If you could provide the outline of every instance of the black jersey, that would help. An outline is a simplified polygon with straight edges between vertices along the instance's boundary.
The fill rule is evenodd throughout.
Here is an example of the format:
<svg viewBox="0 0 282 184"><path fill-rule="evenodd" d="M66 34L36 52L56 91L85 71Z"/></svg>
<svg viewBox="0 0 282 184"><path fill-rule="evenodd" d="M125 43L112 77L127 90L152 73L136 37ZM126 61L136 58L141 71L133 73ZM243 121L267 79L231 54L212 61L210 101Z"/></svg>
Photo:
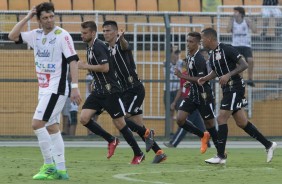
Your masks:
<svg viewBox="0 0 282 184"><path fill-rule="evenodd" d="M129 46L127 50L122 50L119 39L113 47L109 47L110 54L111 60L114 64L117 76L122 87L124 91L125 90L129 89L141 84L141 82L136 72L136 67L130 47Z"/></svg>
<svg viewBox="0 0 282 184"><path fill-rule="evenodd" d="M94 79L94 88L93 93L96 94L109 94L117 92L120 92L120 85L115 75L115 71L112 62L109 62L110 56L107 47L101 40L97 39L95 39L92 47L88 47L87 50L87 58L88 64L93 65L99 65L107 63L109 63L109 70L107 73L90 71L90 72Z"/></svg>
<svg viewBox="0 0 282 184"><path fill-rule="evenodd" d="M189 55L187 56L186 60L187 70L190 76L193 77L202 77L208 75L207 64L206 66L206 61L202 55L200 54L199 49L193 56ZM209 82L206 82L201 86L196 83L191 83L190 93L189 94L189 98L192 98L193 102L198 103L200 103L200 99L199 98L203 97L205 101L207 97L209 101L210 100L213 99L213 94Z"/></svg>
<svg viewBox="0 0 282 184"><path fill-rule="evenodd" d="M219 78L224 75L235 69L238 62L242 56L240 54L233 46L221 43L220 42L216 49L212 50L210 58L210 63L212 70L214 70ZM246 87L242 78L239 74L235 74L237 75L232 76L226 85L222 85L223 92L229 91L233 91L237 89L242 89L242 87Z"/></svg>
<svg viewBox="0 0 282 184"><path fill-rule="evenodd" d="M278 0L263 0L263 5L267 6L271 6L278 5Z"/></svg>

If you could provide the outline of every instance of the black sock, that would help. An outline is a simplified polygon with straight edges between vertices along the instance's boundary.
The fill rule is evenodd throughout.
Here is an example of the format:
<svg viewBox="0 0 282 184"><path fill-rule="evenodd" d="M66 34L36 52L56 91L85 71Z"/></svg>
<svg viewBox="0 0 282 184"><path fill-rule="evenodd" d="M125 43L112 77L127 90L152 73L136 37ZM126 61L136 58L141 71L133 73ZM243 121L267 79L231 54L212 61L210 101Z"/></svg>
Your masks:
<svg viewBox="0 0 282 184"><path fill-rule="evenodd" d="M268 141L257 129L252 123L248 121L248 122L245 128L243 128L244 131L252 137L259 141L260 143L264 145L266 149L270 148L272 146L272 142Z"/></svg>
<svg viewBox="0 0 282 184"><path fill-rule="evenodd" d="M135 156L141 156L142 154L142 152L136 141L133 136L132 132L131 131L126 124L120 131L122 134L127 143L130 145L133 150Z"/></svg>
<svg viewBox="0 0 282 184"><path fill-rule="evenodd" d="M186 119L184 124L180 126L182 128L188 132L192 133L200 137L201 139L204 135L205 134L192 123Z"/></svg>
<svg viewBox="0 0 282 184"><path fill-rule="evenodd" d="M144 126L140 126L132 121L127 119L125 119L127 125L131 130L132 131L137 133L141 138L145 135L146 129Z"/></svg>
<svg viewBox="0 0 282 184"><path fill-rule="evenodd" d="M90 120L86 125L83 125L88 128L91 131L97 135L102 137L107 141L110 143L111 142L114 140L114 137L103 129L100 125L91 119Z"/></svg>
<svg viewBox="0 0 282 184"><path fill-rule="evenodd" d="M218 144L218 133L215 127L213 127L206 130L210 133L210 134L213 142L216 148L217 148Z"/></svg>
<svg viewBox="0 0 282 184"><path fill-rule="evenodd" d="M217 147L218 156L222 158L225 158L225 150L226 144L228 133L228 128L227 124L223 124L218 126L218 149Z"/></svg>

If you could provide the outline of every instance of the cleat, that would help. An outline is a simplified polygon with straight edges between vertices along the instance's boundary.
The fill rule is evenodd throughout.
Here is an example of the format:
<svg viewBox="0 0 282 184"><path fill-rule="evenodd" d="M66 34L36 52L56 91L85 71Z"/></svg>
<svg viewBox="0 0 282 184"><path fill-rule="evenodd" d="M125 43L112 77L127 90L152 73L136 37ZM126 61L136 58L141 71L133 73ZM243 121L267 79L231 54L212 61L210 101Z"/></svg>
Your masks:
<svg viewBox="0 0 282 184"><path fill-rule="evenodd" d="M176 146L175 146L169 142L165 142L163 143L166 147L171 148L176 148Z"/></svg>
<svg viewBox="0 0 282 184"><path fill-rule="evenodd" d="M201 147L200 151L202 154L205 153L208 147L208 143L210 138L210 136L209 132L205 131L204 134L203 138L201 138Z"/></svg>
<svg viewBox="0 0 282 184"><path fill-rule="evenodd" d="M157 163L155 164L160 163L166 160L167 159L167 155L162 151L164 150L158 150L155 156L153 161L151 162L153 163Z"/></svg>
<svg viewBox="0 0 282 184"><path fill-rule="evenodd" d="M142 152L140 156L134 156L131 162L132 165L135 165L140 164L144 159L145 161L145 154L143 153Z"/></svg>
<svg viewBox="0 0 282 184"><path fill-rule="evenodd" d="M115 150L119 143L119 139L115 137L113 141L108 144L108 153L107 157L109 160L112 156L113 155L114 155Z"/></svg>
<svg viewBox="0 0 282 184"><path fill-rule="evenodd" d="M276 142L272 142L272 144L270 148L266 150L267 154L267 161L268 163L271 162L272 159L274 154L274 151L277 147L277 143Z"/></svg>
<svg viewBox="0 0 282 184"><path fill-rule="evenodd" d="M33 177L34 180L46 180L48 176L56 172L56 169L55 164L44 164L40 169L40 171L35 175Z"/></svg>
<svg viewBox="0 0 282 184"><path fill-rule="evenodd" d="M154 131L149 129L146 129L145 136L144 134L146 148L146 152L149 152L152 147L154 143Z"/></svg>
<svg viewBox="0 0 282 184"><path fill-rule="evenodd" d="M215 156L215 157L205 160L206 163L213 164L226 164L227 156L224 157L226 158L222 158L218 156Z"/></svg>
<svg viewBox="0 0 282 184"><path fill-rule="evenodd" d="M58 171L52 174L47 177L47 180L68 180L69 178L69 176L66 170L56 170Z"/></svg>

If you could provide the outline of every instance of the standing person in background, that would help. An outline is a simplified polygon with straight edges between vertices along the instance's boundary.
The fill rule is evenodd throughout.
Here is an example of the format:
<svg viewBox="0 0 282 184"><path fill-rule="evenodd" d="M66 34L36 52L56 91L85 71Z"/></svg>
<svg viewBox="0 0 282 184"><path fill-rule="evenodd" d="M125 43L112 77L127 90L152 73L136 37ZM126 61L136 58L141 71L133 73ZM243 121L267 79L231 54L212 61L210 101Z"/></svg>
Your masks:
<svg viewBox="0 0 282 184"><path fill-rule="evenodd" d="M198 79L198 84L202 85L206 82L217 77L219 78L219 83L222 88L223 96L221 102L219 114L217 118L218 126L218 135L217 154L215 157L205 160L206 163L215 164L225 164L227 159L225 152L225 148L227 140L228 132L228 127L227 122L231 115L232 115L236 123L236 125L243 129L249 135L257 140L263 145L267 151L267 157L266 161L269 162L272 160L274 151L277 146L277 144L266 139L252 123L247 119L244 110L240 107L242 107L242 101L244 97L245 90L245 86L244 81L240 74L242 72L247 69L248 65L244 59L237 50L233 47L223 43L219 43L217 40L217 33L214 29L210 28L206 28L201 32L202 40L203 47L207 49L211 50L210 62L212 70L209 74L205 76Z"/></svg>
<svg viewBox="0 0 282 184"><path fill-rule="evenodd" d="M78 87L78 71L77 62L79 59L74 48L73 40L69 33L63 29L55 25L55 11L53 3L45 2L33 7L23 19L15 25L9 34L9 39L17 43L21 43L25 42L34 49L35 64L39 85L39 101L34 114L32 122L32 127L38 139L40 149L44 159L44 163L39 172L33 176L33 179L38 180L51 180L58 179L62 180L69 179L65 164L64 144L59 127L60 114L65 103L68 97L69 89L67 78L69 70L70 69L72 80L71 89L71 101L80 104L81 100L80 93ZM26 32L20 32L25 25L35 14L42 29L36 29Z"/></svg>
<svg viewBox="0 0 282 184"><path fill-rule="evenodd" d="M87 63L79 62L78 64L80 69L84 69L90 71L95 81L93 90L86 100L82 108L80 122L86 127L94 133L98 132L98 135L105 132L102 128L98 129L97 124L92 118L95 113L102 112L104 108L110 115L112 119L113 123L123 136L134 152L134 156L130 164L140 164L145 158L145 156L138 145L132 133L128 127L125 122L124 116L125 116L124 106L119 96L121 90L112 61L110 61L110 54L106 45L100 40L96 38L97 28L95 21L87 21L82 23L81 24L81 35L83 42L87 43ZM107 135L108 139L111 139L111 135ZM117 146L117 141L115 141Z"/></svg>
<svg viewBox="0 0 282 184"><path fill-rule="evenodd" d="M196 32L190 32L187 36L187 45L188 53L187 58L185 64L187 68L189 75L183 75L179 70L175 69L175 75L180 78L188 81L191 83L191 87L189 95L181 102L178 112L177 118L177 122L178 126L196 135L201 138L201 147L200 151L202 154L206 152L210 136L211 136L214 143L215 147L217 147L217 132L214 121L215 117L214 110L214 98L212 90L208 81L202 86L198 86L197 81L199 78L208 74L207 66L206 61L199 51L201 37L200 33ZM207 131L203 132L196 127L187 119L195 110L199 110L200 113L204 121Z"/></svg>
<svg viewBox="0 0 282 184"><path fill-rule="evenodd" d="M253 87L255 86L254 82L253 81L253 66L254 68L253 56L251 46L251 32L256 33L257 29L255 23L248 18L245 18L245 9L241 7L235 7L234 10L234 14L229 23L227 27L227 32L232 32L232 46L236 48L239 52L239 53L245 57L245 59L248 63L248 79L247 84Z"/></svg>
<svg viewBox="0 0 282 184"><path fill-rule="evenodd" d="M182 69L182 65L183 61L180 58L181 51L178 48L178 46L172 46L171 51L170 70L170 79L169 77L170 83L170 106L173 102L173 101L175 98L180 87L180 85L178 77L174 75L175 68L176 68L181 71ZM171 131L170 136L173 137L174 133L174 123L175 109L170 109L170 129ZM164 84L164 103L166 108L166 97L167 99L166 92L166 87ZM164 74L166 78L166 73L165 62L164 64Z"/></svg>
<svg viewBox="0 0 282 184"><path fill-rule="evenodd" d="M275 32L275 36L281 37L282 36L282 32L281 28L282 20L281 22L282 14L280 8L278 7L281 3L280 4L280 0L263 0L262 6L269 6L267 7L263 7L262 10L263 26L263 30L261 34L262 39L264 39L266 35L269 23L269 19L270 17L274 17L275 18L276 26Z"/></svg>
<svg viewBox="0 0 282 184"><path fill-rule="evenodd" d="M143 114L142 107L143 101L145 97L145 89L136 72L136 68L131 49L128 42L124 39L124 31L118 32L118 24L114 21L109 20L104 22L103 27L103 35L105 39L109 45L109 50L110 56L116 69L116 73L119 81L123 89L121 95L121 99L124 104L125 108L126 115L125 117L126 123L131 130L139 135L145 143L147 152L152 148L156 155L155 156L152 163L159 163L166 160L167 156L164 152L153 139L154 133L153 131L145 127L143 120Z"/></svg>

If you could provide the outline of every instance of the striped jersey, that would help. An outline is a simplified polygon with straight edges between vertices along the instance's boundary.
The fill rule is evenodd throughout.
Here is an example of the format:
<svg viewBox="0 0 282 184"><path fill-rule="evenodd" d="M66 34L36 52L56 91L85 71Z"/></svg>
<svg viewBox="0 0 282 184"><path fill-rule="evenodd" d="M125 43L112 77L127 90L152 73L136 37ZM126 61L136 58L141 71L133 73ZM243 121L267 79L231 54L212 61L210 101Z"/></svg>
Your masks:
<svg viewBox="0 0 282 184"><path fill-rule="evenodd" d="M208 73L206 61L202 55L200 54L199 50L193 55L189 55L188 53L186 60L186 65L189 76L194 77L203 77L207 75L208 75ZM207 80L202 86L197 84L198 83L191 83L191 85L189 97L194 102L199 104L200 102L200 98L201 94L205 94L212 98L213 98L213 94L209 83Z"/></svg>
<svg viewBox="0 0 282 184"><path fill-rule="evenodd" d="M31 31L25 32L21 32L19 43L25 42L34 49L35 67L38 80L39 88L39 94L48 94L53 93L57 94L68 95L69 89L67 78L69 70L69 63L74 60L78 61L79 59L75 50L72 38L69 33L60 27L56 26L52 31L45 35L42 29L35 29Z"/></svg>
<svg viewBox="0 0 282 184"><path fill-rule="evenodd" d="M92 47L87 47L87 58L88 64L93 65L100 65L104 64L109 63L109 71L107 72L100 72L90 71L90 72L94 79L94 90L91 92L95 95L105 95L120 92L120 85L115 74L115 70L112 62L109 61L110 57L107 46L100 40L96 38L93 43Z"/></svg>
<svg viewBox="0 0 282 184"><path fill-rule="evenodd" d="M233 46L222 43L219 43L216 49L212 50L210 57L210 64L212 69L216 74L219 78L224 75L235 69L238 62L242 56L240 54ZM236 89L240 89L245 86L243 78L238 74L235 74L237 75L232 76L228 82L227 84L222 86L223 92L229 91L233 91Z"/></svg>
<svg viewBox="0 0 282 184"><path fill-rule="evenodd" d="M113 47L109 46L108 49L110 53L110 57L113 62L116 72L119 81L123 89L123 90L127 90L141 84L141 82L136 72L136 66L133 58L132 51L130 47L127 48L127 50L122 50L119 39L118 39Z"/></svg>

